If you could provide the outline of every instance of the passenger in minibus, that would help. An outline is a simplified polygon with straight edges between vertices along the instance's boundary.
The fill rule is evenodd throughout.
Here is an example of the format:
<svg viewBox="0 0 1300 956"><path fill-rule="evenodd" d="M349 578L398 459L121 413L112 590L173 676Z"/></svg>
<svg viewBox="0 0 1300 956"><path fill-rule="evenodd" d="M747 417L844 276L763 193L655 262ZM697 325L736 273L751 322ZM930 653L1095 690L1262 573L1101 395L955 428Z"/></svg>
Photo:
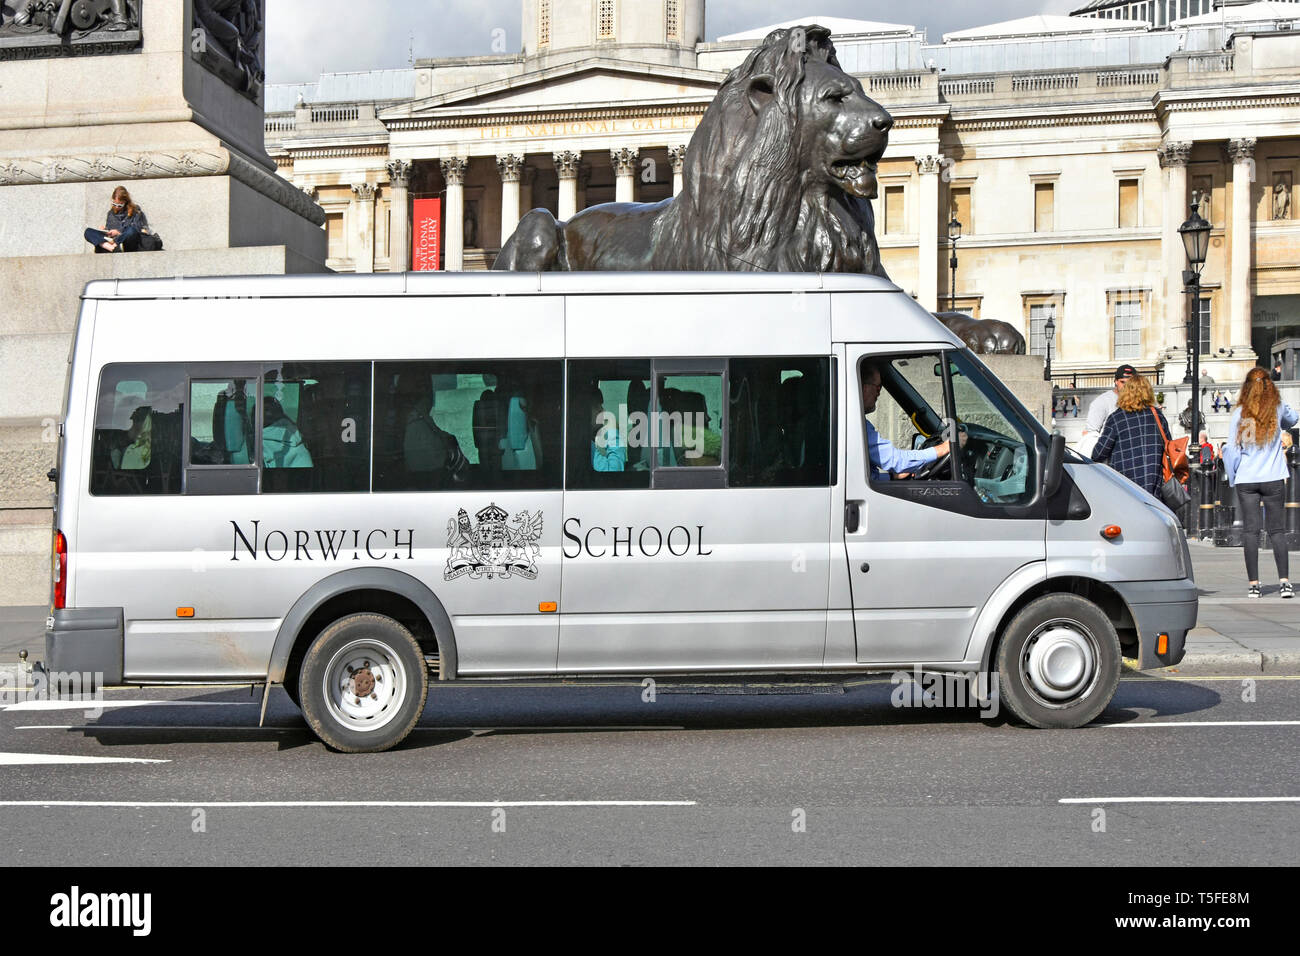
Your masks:
<svg viewBox="0 0 1300 956"><path fill-rule="evenodd" d="M263 455L265 468L313 468L313 461L297 426L289 417L277 399L266 395L264 402Z"/></svg>
<svg viewBox="0 0 1300 956"><path fill-rule="evenodd" d="M431 418L434 396L425 376L417 377L404 375L399 384L399 401L405 406L403 448L403 462L412 487L419 489L441 488L466 479L469 463L454 435L439 427Z"/></svg>
<svg viewBox="0 0 1300 956"><path fill-rule="evenodd" d="M152 430L151 407L143 404L132 411L129 425L122 444L110 450L112 467L119 470L136 471L145 469L149 466L152 456Z"/></svg>
<svg viewBox="0 0 1300 956"><path fill-rule="evenodd" d="M624 441L617 428L617 416L607 412L604 407L604 397L598 386L593 385L588 393L587 398L593 430L593 437L591 443L592 469L598 472L621 472L625 470L627 459L627 451Z"/></svg>
<svg viewBox="0 0 1300 956"><path fill-rule="evenodd" d="M870 460L872 480L881 481L893 478L909 478L918 467L941 458L950 452L950 443L945 440L931 447L913 450L901 450L880 436L870 421L865 419L868 452ZM882 387L880 371L877 365L868 362L861 365L863 415L870 415L875 411Z"/></svg>

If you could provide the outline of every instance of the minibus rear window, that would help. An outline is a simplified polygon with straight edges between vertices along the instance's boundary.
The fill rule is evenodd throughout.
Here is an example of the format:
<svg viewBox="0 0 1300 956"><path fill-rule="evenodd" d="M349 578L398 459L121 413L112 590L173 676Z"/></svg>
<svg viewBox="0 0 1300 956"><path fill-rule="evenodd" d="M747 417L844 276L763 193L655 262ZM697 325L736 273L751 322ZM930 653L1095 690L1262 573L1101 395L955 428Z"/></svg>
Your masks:
<svg viewBox="0 0 1300 956"><path fill-rule="evenodd" d="M90 485L91 494L100 496L170 495L182 493L183 415L186 391L186 370L180 365L155 364L151 365L108 365L102 371L96 407Z"/></svg>

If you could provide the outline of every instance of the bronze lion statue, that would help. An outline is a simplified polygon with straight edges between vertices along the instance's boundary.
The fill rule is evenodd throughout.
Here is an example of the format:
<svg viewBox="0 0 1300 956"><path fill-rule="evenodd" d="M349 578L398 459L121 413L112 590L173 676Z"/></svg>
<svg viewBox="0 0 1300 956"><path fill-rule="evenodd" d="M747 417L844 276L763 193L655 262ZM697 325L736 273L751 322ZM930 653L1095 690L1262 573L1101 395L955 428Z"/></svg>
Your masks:
<svg viewBox="0 0 1300 956"><path fill-rule="evenodd" d="M989 319L975 319L964 313L947 311L934 313L939 320L973 352L981 354L1026 354L1026 343L1024 337L1017 328L1001 320Z"/></svg>
<svg viewBox="0 0 1300 956"><path fill-rule="evenodd" d="M869 273L888 278L880 261L870 200L877 195L876 168L887 144L893 117L866 95L860 82L840 68L827 28L813 25L773 31L724 81L690 141L683 173L683 190L678 196L656 203L608 203L587 208L561 224L546 208L527 212L493 264L495 269L523 271L660 270L823 272Z"/></svg>

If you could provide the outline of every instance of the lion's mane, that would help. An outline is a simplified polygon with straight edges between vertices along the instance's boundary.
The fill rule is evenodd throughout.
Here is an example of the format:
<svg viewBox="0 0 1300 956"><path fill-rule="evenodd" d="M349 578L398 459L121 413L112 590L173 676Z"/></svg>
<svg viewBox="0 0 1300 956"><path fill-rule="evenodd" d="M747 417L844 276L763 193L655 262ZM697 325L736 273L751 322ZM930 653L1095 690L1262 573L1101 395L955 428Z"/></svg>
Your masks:
<svg viewBox="0 0 1300 956"><path fill-rule="evenodd" d="M800 168L803 129L800 115L801 93L807 60L812 56L839 68L829 30L819 26L774 30L723 83L694 134L683 172L683 190L657 227L656 246L668 254L660 268L684 268L725 271L856 272L887 276L880 262L871 205L817 179L813 171ZM749 102L751 80L770 86L770 101L756 114Z"/></svg>

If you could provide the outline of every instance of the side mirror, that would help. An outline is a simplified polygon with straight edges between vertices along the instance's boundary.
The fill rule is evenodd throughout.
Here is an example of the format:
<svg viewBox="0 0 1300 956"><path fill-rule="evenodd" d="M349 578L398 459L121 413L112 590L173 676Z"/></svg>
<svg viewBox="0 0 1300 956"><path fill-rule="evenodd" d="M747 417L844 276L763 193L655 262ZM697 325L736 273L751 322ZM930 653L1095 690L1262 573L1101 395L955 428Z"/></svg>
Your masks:
<svg viewBox="0 0 1300 956"><path fill-rule="evenodd" d="M1054 433L1051 437L1042 476L1044 500L1052 498L1059 489L1064 472L1065 437L1059 433Z"/></svg>

